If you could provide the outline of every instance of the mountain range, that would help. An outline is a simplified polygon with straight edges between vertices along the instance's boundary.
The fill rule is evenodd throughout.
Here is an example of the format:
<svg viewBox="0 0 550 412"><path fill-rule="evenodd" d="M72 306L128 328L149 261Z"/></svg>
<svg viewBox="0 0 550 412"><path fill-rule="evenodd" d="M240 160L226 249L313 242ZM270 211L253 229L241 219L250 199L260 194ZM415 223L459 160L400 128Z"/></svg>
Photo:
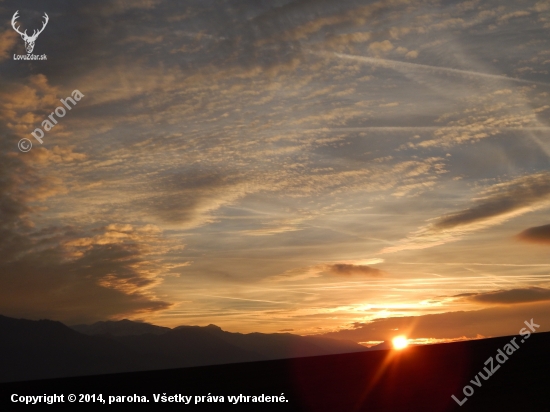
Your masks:
<svg viewBox="0 0 550 412"><path fill-rule="evenodd" d="M353 342L313 336L301 336L288 333L263 334L259 333L244 334L227 332L214 325L200 326L182 326L172 329L128 320L100 322L90 325L67 326L59 322L48 320L33 321L0 316L0 353L6 354L0 370L0 382L20 381L51 378L153 370L247 362L359 352L367 351L365 347Z"/></svg>

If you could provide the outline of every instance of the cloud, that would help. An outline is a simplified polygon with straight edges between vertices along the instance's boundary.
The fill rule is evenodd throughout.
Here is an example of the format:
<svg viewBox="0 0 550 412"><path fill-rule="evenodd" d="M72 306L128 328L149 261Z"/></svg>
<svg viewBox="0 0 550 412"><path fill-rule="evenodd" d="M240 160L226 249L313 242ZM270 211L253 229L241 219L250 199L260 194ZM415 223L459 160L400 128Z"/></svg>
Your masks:
<svg viewBox="0 0 550 412"><path fill-rule="evenodd" d="M512 82L516 82L530 84L535 84L548 85L547 83L525 80L499 75L467 70L457 69L439 66L405 62L394 60L361 56L339 53L332 53L333 56L345 59L353 60L376 66L394 69L405 74L428 72L440 74L453 74L465 77L474 77L496 80L506 80ZM388 48L392 44L376 44L375 49L383 51ZM330 54L325 52L319 52L315 54L326 56L330 56Z"/></svg>
<svg viewBox="0 0 550 412"><path fill-rule="evenodd" d="M61 229L49 232L31 233L17 245L10 246L21 246L12 252L12 259L1 259L0 270L4 275L0 278L0 312L9 315L35 318L42 317L59 319L69 322L87 322L110 318L119 318L154 312L171 308L171 304L156 298L149 290L163 279L157 268L145 260L146 253L140 243L133 241L122 242L118 240L82 244L63 240L71 238L73 228Z"/></svg>
<svg viewBox="0 0 550 412"><path fill-rule="evenodd" d="M380 104L379 107L395 107L399 106L399 102L392 102L390 103Z"/></svg>
<svg viewBox="0 0 550 412"><path fill-rule="evenodd" d="M496 136L502 136L514 131L522 132L533 140L546 154L550 156L550 150L536 135L537 130L541 132L547 129L546 125L539 120L538 112L545 110L543 106L536 108L529 100L527 89L523 88L510 90L511 84L506 89L494 84L499 89L490 93L479 95L472 95L463 100L463 109L441 116L438 121L445 121L449 125L441 127L434 131L433 138L421 141L417 143L410 142L402 147L422 149L440 147L449 147L471 143ZM477 110L471 110L474 106Z"/></svg>
<svg viewBox="0 0 550 412"><path fill-rule="evenodd" d="M534 7L534 10L538 12L543 12L549 10L550 10L550 2L546 0L544 0L536 3Z"/></svg>
<svg viewBox="0 0 550 412"><path fill-rule="evenodd" d="M550 289L537 287L529 287L527 288L521 288L506 290L498 290L489 292L477 293L468 293L456 295L454 297L473 302L489 304L514 304L532 302L545 301L550 300Z"/></svg>
<svg viewBox="0 0 550 412"><path fill-rule="evenodd" d="M517 18L527 16L531 14L530 12L522 10L518 10L518 11L513 12L500 16L499 19L500 22L505 22L512 18Z"/></svg>
<svg viewBox="0 0 550 412"><path fill-rule="evenodd" d="M58 90L55 86L50 85L46 76L42 74L28 76L22 83L2 79L3 81L3 87L0 93L0 121L4 122L7 128L11 131L16 133L22 137L28 137L30 132L41 123L48 114L54 109L61 104L57 98Z"/></svg>
<svg viewBox="0 0 550 412"><path fill-rule="evenodd" d="M410 0L394 0L390 6L385 2L380 1L367 5L358 6L353 4L340 3L331 7L327 7L325 2L314 3L306 2L293 2L283 7L278 7L261 16L262 23L272 25L275 21L279 23L275 26L280 30L274 32L272 36L264 39L262 43L280 41L282 39L286 41L294 41L305 40L313 36L324 29L330 28L352 23L364 25L366 20L376 14L395 5L407 4ZM281 27L286 28L283 32L279 34Z"/></svg>
<svg viewBox="0 0 550 412"><path fill-rule="evenodd" d="M325 270L330 273L336 275L341 275L348 276L353 275L376 276L381 276L384 272L378 269L369 266L363 265L359 265L340 263L336 263L334 264L329 264L325 266Z"/></svg>
<svg viewBox="0 0 550 412"><path fill-rule="evenodd" d="M369 322L359 322L338 331L327 333L322 336L338 339L351 340L358 342L390 340L397 335L404 335L412 339L455 339L463 337L470 338L475 338L479 335L489 337L515 335L525 326L524 321L533 319L535 323L542 325L538 332L550 331L550 303L542 302L510 307L504 306L473 311L450 312L418 316L396 317L375 319Z"/></svg>
<svg viewBox="0 0 550 412"><path fill-rule="evenodd" d="M328 47L335 48L341 50L343 46L347 46L351 45L355 43L361 43L369 41L371 37L371 33L365 32L356 32L354 33L349 33L331 36L326 40L326 44Z"/></svg>
<svg viewBox="0 0 550 412"><path fill-rule="evenodd" d="M163 273L157 264L147 259L152 245L158 245L162 243L158 233L149 226L135 228L126 224L105 226L91 231L73 226L36 226L31 219L40 210L36 202L60 193L57 187L64 187L63 183L50 173L45 173L45 165L52 164L61 167L74 162L82 161L83 157L72 152L70 148L46 150L37 150L30 155L10 152L8 144L13 139L6 139L0 146L0 313L10 316L34 318L52 318L70 322L86 322L153 312L169 308L172 304L156 298L150 289L162 280Z"/></svg>
<svg viewBox="0 0 550 412"><path fill-rule="evenodd" d="M392 43L388 40L385 40L381 42L374 42L369 45L369 49L377 55L386 53L394 49L394 47Z"/></svg>
<svg viewBox="0 0 550 412"><path fill-rule="evenodd" d="M121 41L121 44L134 43L134 42L141 43L149 44L150 45L160 43L164 40L162 35L160 35L156 37L144 36L130 36L126 38Z"/></svg>
<svg viewBox="0 0 550 412"><path fill-rule="evenodd" d="M52 163L59 164L85 160L87 155L74 152L74 146L55 146L51 149L44 147L36 147L25 156L24 161L33 164L48 165Z"/></svg>
<svg viewBox="0 0 550 412"><path fill-rule="evenodd" d="M10 29L0 33L0 62L7 59L11 56L10 51L16 43L18 35L14 30Z"/></svg>
<svg viewBox="0 0 550 412"><path fill-rule="evenodd" d="M505 183L497 184L483 191L472 207L444 216L435 223L434 228L440 230L446 230L455 228L480 225L485 226L493 225L509 218L547 205L550 198L550 173L544 172L521 177Z"/></svg>
<svg viewBox="0 0 550 412"><path fill-rule="evenodd" d="M185 227L195 227L212 221L210 213L225 205L229 205L245 195L249 191L253 191L254 186L240 181L229 173L225 176L215 173L207 173L199 171L182 174L177 174L161 180L157 185L157 193L148 198L139 205L149 212L158 216L164 222L178 223Z"/></svg>
<svg viewBox="0 0 550 412"><path fill-rule="evenodd" d="M100 0L94 7L91 11L93 13L98 13L105 17L111 17L115 15L126 13L133 10L149 10L154 8L161 3L162 0L136 0L132 2L128 2L123 0L119 0L103 1Z"/></svg>
<svg viewBox="0 0 550 412"><path fill-rule="evenodd" d="M533 227L527 229L517 235L517 238L523 241L535 243L550 244L550 224L541 226Z"/></svg>
<svg viewBox="0 0 550 412"><path fill-rule="evenodd" d="M385 272L367 265L368 264L375 264L384 262L384 260L376 258L372 259L363 260L354 263L346 262L326 263L314 265L306 267L291 269L282 274L268 278L268 281L276 282L287 281L297 281L322 276L323 274L327 274L339 276L361 276L376 277L384 275Z"/></svg>
<svg viewBox="0 0 550 412"><path fill-rule="evenodd" d="M456 240L469 233L500 224L515 217L550 206L550 173L542 172L520 177L504 183L496 184L482 191L471 206L465 209L439 217L431 224L417 231L397 245L384 249L382 253L386 253L410 249L421 249L434 246Z"/></svg>
<svg viewBox="0 0 550 412"><path fill-rule="evenodd" d="M251 236L267 236L281 234L291 232L299 231L303 229L302 225L306 221L311 219L316 215L313 213L307 214L301 217L296 217L292 219L279 219L269 223L263 225L263 227L259 229L244 230L241 233Z"/></svg>

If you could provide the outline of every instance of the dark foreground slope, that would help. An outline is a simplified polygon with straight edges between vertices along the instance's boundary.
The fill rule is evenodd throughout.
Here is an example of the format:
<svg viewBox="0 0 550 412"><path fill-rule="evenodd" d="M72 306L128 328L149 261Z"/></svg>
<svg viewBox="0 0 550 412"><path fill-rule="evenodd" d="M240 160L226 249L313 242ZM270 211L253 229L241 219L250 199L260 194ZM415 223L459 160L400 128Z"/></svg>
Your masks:
<svg viewBox="0 0 550 412"><path fill-rule="evenodd" d="M550 381L550 333L538 333L519 344L520 348L510 356L487 381L480 379L481 388L469 382L482 370L488 358L496 356L512 337L426 346L412 347L400 352L382 351L214 366L77 378L0 384L0 410L43 410L36 407L10 403L10 396L15 393L22 395L57 394L102 394L107 404L93 404L87 409L85 403L52 405L48 410L159 410L246 410L259 411L270 410L293 411L435 411L550 411L548 389ZM190 405L179 403L154 403L154 394L198 396L206 395L224 396L224 403L195 402L194 398ZM229 404L227 396L232 395L282 395L289 402L275 403L247 403ZM135 395L145 396L149 403L120 403L108 405L108 396ZM475 392L461 407L450 397L454 394L461 401L464 397L462 390L465 385L471 386Z"/></svg>

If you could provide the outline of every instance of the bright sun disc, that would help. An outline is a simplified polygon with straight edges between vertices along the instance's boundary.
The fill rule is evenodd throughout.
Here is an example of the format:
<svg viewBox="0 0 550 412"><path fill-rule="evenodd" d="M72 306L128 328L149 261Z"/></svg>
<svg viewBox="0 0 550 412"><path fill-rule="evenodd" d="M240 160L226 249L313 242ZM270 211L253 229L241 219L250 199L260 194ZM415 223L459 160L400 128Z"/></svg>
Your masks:
<svg viewBox="0 0 550 412"><path fill-rule="evenodd" d="M397 336L399 337L395 337L392 341L394 349L399 350L403 349L408 346L408 340L403 336Z"/></svg>

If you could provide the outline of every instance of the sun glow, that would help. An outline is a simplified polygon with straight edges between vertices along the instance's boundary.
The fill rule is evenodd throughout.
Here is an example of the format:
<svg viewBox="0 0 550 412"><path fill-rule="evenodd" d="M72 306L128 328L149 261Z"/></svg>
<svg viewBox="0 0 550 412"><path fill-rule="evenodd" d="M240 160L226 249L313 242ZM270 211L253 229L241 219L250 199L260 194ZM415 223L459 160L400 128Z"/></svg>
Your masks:
<svg viewBox="0 0 550 412"><path fill-rule="evenodd" d="M399 350L401 350L407 347L408 345L408 341L406 337L404 336L398 336L394 338L393 339L392 341L394 349Z"/></svg>

